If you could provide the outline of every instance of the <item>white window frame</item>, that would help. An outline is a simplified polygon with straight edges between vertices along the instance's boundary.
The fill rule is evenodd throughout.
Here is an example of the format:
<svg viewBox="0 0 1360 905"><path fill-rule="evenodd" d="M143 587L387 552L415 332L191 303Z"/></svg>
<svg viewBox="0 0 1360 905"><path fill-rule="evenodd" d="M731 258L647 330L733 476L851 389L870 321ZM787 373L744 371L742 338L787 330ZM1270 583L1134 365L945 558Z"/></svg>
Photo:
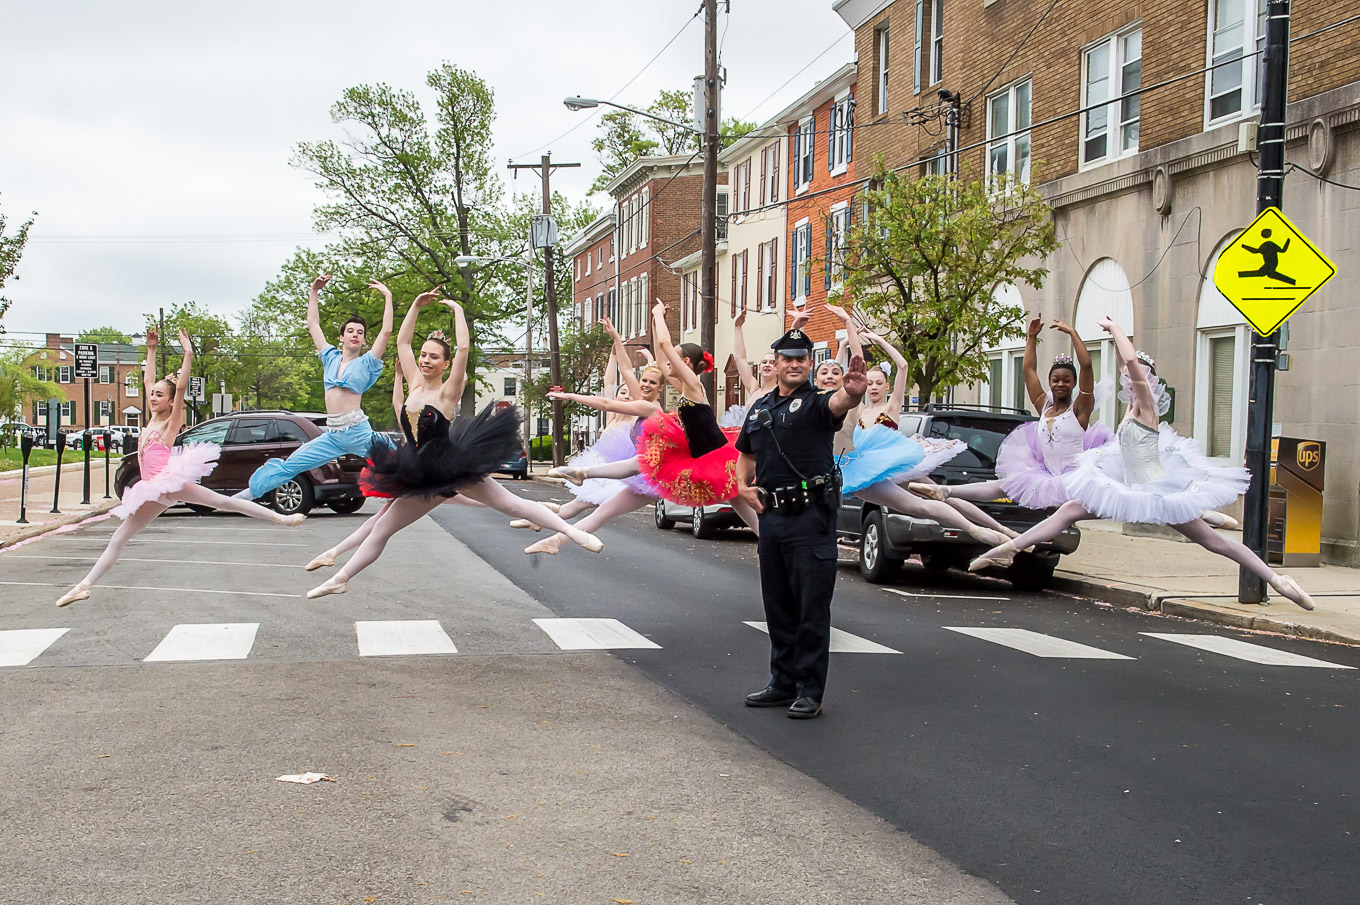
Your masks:
<svg viewBox="0 0 1360 905"><path fill-rule="evenodd" d="M585 269L584 276L589 277L592 272L592 257L588 252L585 256Z"/></svg>
<svg viewBox="0 0 1360 905"><path fill-rule="evenodd" d="M804 307L810 294L809 289L810 284L809 271L811 264L811 223L809 218L803 218L795 223L793 234L793 252L795 257L792 275L795 281L794 292L794 302L796 307ZM803 241L803 236L808 236L807 242Z"/></svg>
<svg viewBox="0 0 1360 905"><path fill-rule="evenodd" d="M1197 328L1196 335L1195 397L1194 414L1194 436L1202 439L1205 449L1209 448L1211 395L1210 390L1211 340L1231 336L1234 340L1232 404L1229 450L1228 456L1211 457L1214 461L1229 464L1241 464L1245 453L1250 339L1247 324Z"/></svg>
<svg viewBox="0 0 1360 905"><path fill-rule="evenodd" d="M1103 155L1096 157L1087 157L1087 144L1094 136L1088 132L1091 110L1080 116L1079 141L1079 153L1082 167L1098 166L1139 153L1136 134L1131 148L1124 148L1124 129L1131 124L1137 129L1141 116L1140 96L1129 99L1137 112L1129 120L1123 118L1127 102L1119 100L1124 94L1141 87L1141 42L1142 22L1137 23L1104 37L1085 48L1082 55L1082 108L1090 107L1094 104L1089 95L1092 74L1091 55L1104 48L1109 52L1104 74L1109 87L1104 111L1106 119L1104 131L1106 149ZM1125 85L1125 69L1133 60L1126 58L1126 40L1135 33L1139 34L1140 51L1137 58L1140 68L1138 85Z"/></svg>
<svg viewBox="0 0 1360 905"><path fill-rule="evenodd" d="M639 231L640 235L639 248L647 248L650 236L650 188L644 187L639 197Z"/></svg>
<svg viewBox="0 0 1360 905"><path fill-rule="evenodd" d="M637 277L639 282L637 296L635 301L637 305L638 335L643 335L647 333L651 305L649 293L649 276L646 272Z"/></svg>
<svg viewBox="0 0 1360 905"><path fill-rule="evenodd" d="M949 176L952 170L950 165L951 157L946 148L940 147L933 156L927 159L925 166L926 174L934 176Z"/></svg>
<svg viewBox="0 0 1360 905"><path fill-rule="evenodd" d="M836 96L830 111L830 127L828 131L828 153L833 162L830 173L833 177L847 172L853 146L851 137L852 97L848 89Z"/></svg>
<svg viewBox="0 0 1360 905"><path fill-rule="evenodd" d="M830 270L830 289L834 291L844 286L844 271L843 256L848 245L850 205L848 199L834 203L830 208L830 221L833 229L832 240L832 259L827 265Z"/></svg>
<svg viewBox="0 0 1360 905"><path fill-rule="evenodd" d="M815 149L816 141L815 116L808 116L798 121L798 140L795 144L797 155L795 159L795 194L801 195L809 190L815 170Z"/></svg>
<svg viewBox="0 0 1360 905"><path fill-rule="evenodd" d="M502 396L513 397L517 396L518 383L517 378L511 376L503 377Z"/></svg>
<svg viewBox="0 0 1360 905"><path fill-rule="evenodd" d="M1032 128L1033 90L1031 77L1026 77L987 97L987 169L990 180L1000 172L993 169L993 150L1004 146L1007 156L1007 173L1017 177L1027 185L1031 174L1032 154ZM1021 88L1027 89L1029 112L1027 117L1028 125L1022 130L1018 129L1017 102ZM993 102L1003 95L1007 97L1007 121L1003 128L997 129L993 114ZM1023 144L1025 151L1025 165L1023 175L1017 174L1016 169L1019 148ZM1006 136L994 139L993 136Z"/></svg>
<svg viewBox="0 0 1360 905"><path fill-rule="evenodd" d="M73 382L73 368L70 366L59 366L58 371L58 383L63 384L69 384Z"/></svg>
<svg viewBox="0 0 1360 905"><path fill-rule="evenodd" d="M140 392L140 388L138 385L138 377L136 371L130 371L124 375L124 392L125 398L135 398L139 396Z"/></svg>
<svg viewBox="0 0 1360 905"><path fill-rule="evenodd" d="M75 415L74 402L69 401L60 403L60 416L62 420L73 424Z"/></svg>
<svg viewBox="0 0 1360 905"><path fill-rule="evenodd" d="M99 376L98 383L102 385L108 385L113 382L115 367L112 365L99 365Z"/></svg>
<svg viewBox="0 0 1360 905"><path fill-rule="evenodd" d="M1259 54L1241 59L1250 51L1259 51L1264 49L1264 12L1266 0L1208 0L1206 55L1206 66L1213 67L1215 62L1215 44L1218 8L1221 3L1237 4L1243 12L1241 43L1231 48L1226 47L1218 54L1219 62L1227 61L1232 50L1236 50L1240 60L1240 80L1238 88L1241 92L1239 109L1214 117L1212 111L1214 96L1214 77L1231 72L1231 67L1210 68L1206 75L1204 102L1204 122L1206 128L1252 116L1259 110L1263 54ZM1256 3L1255 15L1248 14L1248 4Z"/></svg>
<svg viewBox="0 0 1360 905"><path fill-rule="evenodd" d="M888 112L889 94L889 42L890 26L886 24L876 30L877 48L877 67L875 87L875 113L881 115Z"/></svg>
<svg viewBox="0 0 1360 905"><path fill-rule="evenodd" d="M931 42L929 80L928 85L934 85L940 83L942 79L943 33L943 10L944 0L932 0L931 19Z"/></svg>

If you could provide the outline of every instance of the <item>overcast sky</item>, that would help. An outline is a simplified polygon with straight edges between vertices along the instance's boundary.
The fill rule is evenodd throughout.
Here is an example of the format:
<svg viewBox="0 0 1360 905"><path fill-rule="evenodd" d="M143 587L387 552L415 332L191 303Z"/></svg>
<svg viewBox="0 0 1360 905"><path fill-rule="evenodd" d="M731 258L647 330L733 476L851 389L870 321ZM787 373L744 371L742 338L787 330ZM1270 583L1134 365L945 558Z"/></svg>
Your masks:
<svg viewBox="0 0 1360 905"><path fill-rule="evenodd" d="M349 85L380 82L417 92L429 111L424 74L446 60L477 72L496 92L495 160L534 160L546 150L583 168L557 171L553 186L580 200L597 173L594 117L566 110L560 99L572 93L616 100L644 106L664 87L687 87L702 70L702 19L694 19L668 50L631 85L623 87L699 8L699 0L515 0L497 3L421 0L299 2L288 0L211 5L147 0L59 3L0 0L4 68L0 90L0 205L13 227L35 209L39 215L18 272L5 291L15 302L3 322L12 338L110 325L135 333L147 311L191 298L224 315L248 304L299 244L322 244L311 234L311 211L321 194L287 162L297 141L338 136L327 110ZM728 77L723 114L763 121L853 57L853 38L826 0L733 0L731 14L718 19ZM527 172L515 183L506 172L507 187L528 192ZM779 91L775 89L828 48L828 52Z"/></svg>

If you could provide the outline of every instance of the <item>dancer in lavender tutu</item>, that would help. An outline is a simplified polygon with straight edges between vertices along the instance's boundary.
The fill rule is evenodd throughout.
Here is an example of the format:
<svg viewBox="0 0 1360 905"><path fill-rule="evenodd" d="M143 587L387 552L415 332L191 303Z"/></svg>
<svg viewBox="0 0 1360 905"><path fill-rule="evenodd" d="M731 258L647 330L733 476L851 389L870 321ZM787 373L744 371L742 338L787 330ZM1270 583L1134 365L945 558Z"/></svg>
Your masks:
<svg viewBox="0 0 1360 905"><path fill-rule="evenodd" d="M1023 367L1027 392L1040 418L1017 427L1002 443L996 459L997 480L950 486L927 483L910 483L910 491L933 500L959 499L984 502L1006 497L1030 509L1044 509L1062 505L1070 499L1063 477L1075 467L1076 457L1083 451L1104 445L1114 437L1112 431L1103 424L1091 422L1092 415L1110 389L1107 384L1096 386L1089 353L1073 327L1057 319L1049 327L1071 337L1076 359L1060 353L1049 368L1046 392L1037 374L1037 343L1044 324L1040 312L1029 322Z"/></svg>
<svg viewBox="0 0 1360 905"><path fill-rule="evenodd" d="M1314 609L1314 602L1291 577L1277 573L1242 543L1216 532L1204 515L1237 499L1249 487L1250 475L1242 466L1221 466L1206 457L1193 439L1182 437L1158 418L1169 410L1170 398L1156 374L1153 359L1134 349L1123 330L1106 316L1098 324L1112 336L1122 376L1120 398L1130 406L1113 442L1079 454L1075 468L1065 474L1064 487L1071 497L1057 512L1014 540L1007 541L972 561L971 572L1000 562L1031 545L1050 540L1067 527L1083 519L1104 518L1127 522L1169 525L1195 543L1228 558L1260 577L1280 594L1305 609Z"/></svg>

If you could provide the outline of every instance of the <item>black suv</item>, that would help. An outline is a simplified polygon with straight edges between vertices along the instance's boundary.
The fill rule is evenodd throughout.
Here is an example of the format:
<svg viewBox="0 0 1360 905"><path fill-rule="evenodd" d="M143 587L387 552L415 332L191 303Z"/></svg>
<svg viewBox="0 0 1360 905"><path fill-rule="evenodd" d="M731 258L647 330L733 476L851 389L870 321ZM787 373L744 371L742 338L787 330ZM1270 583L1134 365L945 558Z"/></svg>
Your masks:
<svg viewBox="0 0 1360 905"><path fill-rule="evenodd" d="M326 416L282 411L245 411L211 419L181 432L174 445L197 442L211 442L222 446L222 452L217 467L201 483L208 489L229 495L245 488L253 472L271 458L285 458L298 448L323 432ZM357 480L365 461L361 456L345 455L286 481L260 501L283 514L308 513L318 502L339 513L353 513L363 506L364 500ZM125 488L140 479L137 456L134 448L123 459L115 479L117 495L121 498ZM203 507L189 506L197 512L211 511Z"/></svg>
<svg viewBox="0 0 1360 905"><path fill-rule="evenodd" d="M894 581L904 560L915 553L928 571L942 572L952 568L966 569L969 561L986 547L958 529L943 527L932 519L909 516L846 495L838 516L838 536L858 542L861 555L860 570L867 580L877 583ZM964 440L969 448L930 474L935 483L954 485L994 480L997 453L1002 441L1013 430L1036 417L1020 410L931 404L919 411L904 412L898 417L900 431L907 436L918 434L932 438ZM1020 590L1041 590L1050 581L1061 554L1074 553L1080 542L1080 531L1071 526L1051 541L1037 546L1032 553L1018 553L1005 575ZM1004 499L976 505L1008 527L1022 533L1055 510L1031 510Z"/></svg>

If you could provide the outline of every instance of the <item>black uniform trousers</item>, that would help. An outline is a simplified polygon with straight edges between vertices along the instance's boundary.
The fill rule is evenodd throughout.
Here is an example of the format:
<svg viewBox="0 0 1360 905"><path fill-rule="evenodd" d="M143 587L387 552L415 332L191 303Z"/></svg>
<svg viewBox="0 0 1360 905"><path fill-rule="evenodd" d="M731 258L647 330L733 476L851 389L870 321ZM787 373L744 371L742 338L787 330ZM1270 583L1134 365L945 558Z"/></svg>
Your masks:
<svg viewBox="0 0 1360 905"><path fill-rule="evenodd" d="M829 660L830 612L837 571L837 549L835 539L835 511L827 505L812 505L800 513L790 514L768 511L760 515L758 549L762 594L771 646L771 687L820 701L824 692Z"/></svg>

